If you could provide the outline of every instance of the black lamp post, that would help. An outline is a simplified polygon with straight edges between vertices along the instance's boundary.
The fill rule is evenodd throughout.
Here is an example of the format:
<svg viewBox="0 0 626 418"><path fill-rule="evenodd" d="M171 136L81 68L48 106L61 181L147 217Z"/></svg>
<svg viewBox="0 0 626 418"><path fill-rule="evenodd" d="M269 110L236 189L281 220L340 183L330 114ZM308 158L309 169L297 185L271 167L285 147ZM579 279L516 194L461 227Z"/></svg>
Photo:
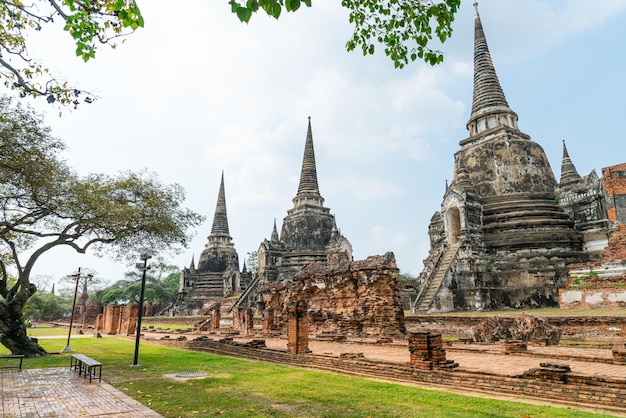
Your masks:
<svg viewBox="0 0 626 418"><path fill-rule="evenodd" d="M77 296L78 287L81 276L81 268L79 267L76 274L70 275L66 277L75 277L76 281L75 286L75 290L73 300L72 309L70 317L70 322L67 341L66 347L61 351L64 353L71 353L72 351L70 345L71 333L73 325L73 320L76 302ZM87 277L93 277L90 273Z"/></svg>
<svg viewBox="0 0 626 418"><path fill-rule="evenodd" d="M141 325L143 313L144 295L145 291L146 271L150 268L147 264L148 259L150 259L153 255L151 251L145 251L140 255L140 259L144 262L142 263L137 263L136 266L138 269L142 270L142 279L140 295L139 302L139 307L137 323L134 359L133 363L130 367L141 367L138 363L139 346L140 340L141 329Z"/></svg>

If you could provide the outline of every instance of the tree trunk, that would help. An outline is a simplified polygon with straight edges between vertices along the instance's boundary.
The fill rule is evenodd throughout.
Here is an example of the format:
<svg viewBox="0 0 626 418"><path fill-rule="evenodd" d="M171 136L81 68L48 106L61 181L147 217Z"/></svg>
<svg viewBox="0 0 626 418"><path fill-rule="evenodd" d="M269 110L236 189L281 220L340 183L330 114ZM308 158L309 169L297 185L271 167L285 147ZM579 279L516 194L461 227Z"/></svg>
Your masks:
<svg viewBox="0 0 626 418"><path fill-rule="evenodd" d="M4 299L0 303L0 312L3 312L0 316L0 343L7 348L15 355L23 355L26 357L36 357L48 354L38 343L30 339L27 335L22 308L24 307L14 303L7 304Z"/></svg>

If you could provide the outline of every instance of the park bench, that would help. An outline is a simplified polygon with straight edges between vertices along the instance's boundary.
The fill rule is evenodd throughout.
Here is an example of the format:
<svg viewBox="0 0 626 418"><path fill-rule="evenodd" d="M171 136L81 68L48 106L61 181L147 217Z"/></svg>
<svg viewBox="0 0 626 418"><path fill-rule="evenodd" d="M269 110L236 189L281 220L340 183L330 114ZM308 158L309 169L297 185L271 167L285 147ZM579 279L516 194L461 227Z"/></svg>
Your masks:
<svg viewBox="0 0 626 418"><path fill-rule="evenodd" d="M72 354L70 360L70 368L74 370L74 371L78 371L79 375L83 374L85 378L89 375L89 380L91 384L92 379L97 377L100 382L101 380L102 364L99 362L91 358L81 354ZM96 372L98 373L96 376Z"/></svg>
<svg viewBox="0 0 626 418"><path fill-rule="evenodd" d="M19 363L18 370L21 371L22 369L22 364L24 356L25 355L2 355L1 354L0 359L7 359L6 363L8 363L8 360L12 359L18 360L19 358ZM4 366L0 366L0 368L9 368L16 367L16 366L6 365L2 365Z"/></svg>

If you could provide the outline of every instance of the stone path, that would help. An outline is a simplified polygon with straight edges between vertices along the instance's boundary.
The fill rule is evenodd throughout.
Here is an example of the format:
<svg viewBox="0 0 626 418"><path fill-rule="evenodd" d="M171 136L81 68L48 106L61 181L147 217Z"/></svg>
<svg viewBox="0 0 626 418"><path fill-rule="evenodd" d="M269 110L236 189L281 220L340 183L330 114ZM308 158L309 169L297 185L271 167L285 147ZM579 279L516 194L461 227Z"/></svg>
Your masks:
<svg viewBox="0 0 626 418"><path fill-rule="evenodd" d="M5 418L74 417L117 417L121 416L130 418L137 417L162 417L160 415L105 382L92 381L86 380L71 371L69 368L26 369L22 371L14 370L0 372L0 388L2 399L2 405L0 409L0 415Z"/></svg>

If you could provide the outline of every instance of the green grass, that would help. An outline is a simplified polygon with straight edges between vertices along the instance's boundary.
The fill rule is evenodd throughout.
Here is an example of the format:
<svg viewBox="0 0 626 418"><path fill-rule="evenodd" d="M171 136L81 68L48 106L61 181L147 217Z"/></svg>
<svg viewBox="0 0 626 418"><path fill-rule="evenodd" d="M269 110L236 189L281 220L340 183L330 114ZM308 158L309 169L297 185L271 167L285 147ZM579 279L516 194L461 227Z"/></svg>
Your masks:
<svg viewBox="0 0 626 418"><path fill-rule="evenodd" d="M27 328L27 335L31 337L50 336L59 336L68 334L68 328L47 326L38 325L33 327ZM78 329L73 329L72 334L78 333Z"/></svg>
<svg viewBox="0 0 626 418"><path fill-rule="evenodd" d="M103 362L103 379L166 417L193 417L225 414L230 417L474 417L584 417L601 416L588 412L466 396L330 373L305 370L275 364L238 359L165 347L142 341L139 354L140 368L130 368L134 352L134 339L107 337L103 338L78 338L71 341L73 351L88 355ZM24 368L69 367L69 354L56 354L42 358L25 359ZM198 371L208 373L206 378L178 382L164 375ZM49 352L62 350L66 341L62 339L39 340Z"/></svg>

